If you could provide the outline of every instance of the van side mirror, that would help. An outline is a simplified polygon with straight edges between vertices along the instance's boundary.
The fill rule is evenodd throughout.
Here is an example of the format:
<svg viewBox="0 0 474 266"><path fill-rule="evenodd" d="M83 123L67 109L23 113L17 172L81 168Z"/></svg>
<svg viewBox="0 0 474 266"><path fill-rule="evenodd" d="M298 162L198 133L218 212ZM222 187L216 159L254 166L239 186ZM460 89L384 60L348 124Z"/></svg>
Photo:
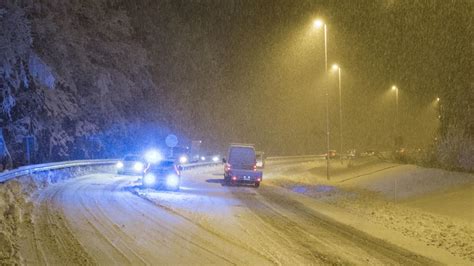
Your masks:
<svg viewBox="0 0 474 266"><path fill-rule="evenodd" d="M226 158L222 158L222 163L227 163L227 162Z"/></svg>

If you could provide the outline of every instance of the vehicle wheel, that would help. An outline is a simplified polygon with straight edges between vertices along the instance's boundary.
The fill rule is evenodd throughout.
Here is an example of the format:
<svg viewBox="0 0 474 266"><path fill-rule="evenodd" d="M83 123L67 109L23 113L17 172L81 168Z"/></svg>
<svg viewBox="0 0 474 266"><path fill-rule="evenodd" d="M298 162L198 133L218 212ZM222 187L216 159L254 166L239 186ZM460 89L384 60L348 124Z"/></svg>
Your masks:
<svg viewBox="0 0 474 266"><path fill-rule="evenodd" d="M260 186L260 182L255 182L254 185L255 188L258 188Z"/></svg>

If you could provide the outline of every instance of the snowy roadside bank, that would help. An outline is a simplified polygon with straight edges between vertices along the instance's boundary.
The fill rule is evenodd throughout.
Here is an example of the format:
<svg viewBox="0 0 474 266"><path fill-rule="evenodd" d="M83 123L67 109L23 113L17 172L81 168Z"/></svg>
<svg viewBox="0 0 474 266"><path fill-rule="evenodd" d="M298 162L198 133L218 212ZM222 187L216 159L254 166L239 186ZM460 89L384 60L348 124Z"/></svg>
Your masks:
<svg viewBox="0 0 474 266"><path fill-rule="evenodd" d="M461 187L472 186L474 182L474 175L470 174L453 172L436 169L430 169L409 165L401 165L382 162L375 159L365 159L354 162L354 166L350 168L337 162L332 162L333 171L330 181L326 180L324 162L313 162L303 163L286 172L268 177L266 182L306 196L320 203L327 204L341 209L348 213L389 230L399 232L405 237L424 243L424 245L444 250L455 256L467 261L474 262L474 222L462 213L471 212L474 204L471 192L456 193L459 208L453 210L453 205L448 205L450 212L433 211L425 206L440 206L444 199L443 195ZM423 198L423 205L419 202ZM416 207L412 202L418 203Z"/></svg>
<svg viewBox="0 0 474 266"><path fill-rule="evenodd" d="M0 185L0 264L17 264L21 262L21 255L19 252L19 241L27 231L25 229L30 228L34 221L32 216L32 212L35 207L34 200L36 192L52 184L65 180L90 173L103 172L110 172L114 170L112 166L98 166L84 166L71 168L59 169L52 171L47 171L32 175L22 176L8 181Z"/></svg>

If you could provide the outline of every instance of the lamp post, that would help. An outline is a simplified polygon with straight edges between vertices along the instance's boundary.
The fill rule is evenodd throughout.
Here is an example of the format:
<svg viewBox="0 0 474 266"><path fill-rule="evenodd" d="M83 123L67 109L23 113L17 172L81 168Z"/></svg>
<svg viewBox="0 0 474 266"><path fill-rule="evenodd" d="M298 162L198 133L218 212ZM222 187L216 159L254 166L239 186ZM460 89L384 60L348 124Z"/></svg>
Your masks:
<svg viewBox="0 0 474 266"><path fill-rule="evenodd" d="M441 119L441 108L440 99L438 96L436 99L436 103L438 114L438 119Z"/></svg>
<svg viewBox="0 0 474 266"><path fill-rule="evenodd" d="M329 162L330 139L329 120L329 106L328 85L328 81L327 83L328 75L328 65L327 60L328 62L327 43L327 25L322 20L318 19L313 22L313 26L316 28L320 28L323 27L324 33L324 40L325 62L325 84L326 106L326 138L327 142L326 165L326 176L328 180L330 179L329 168L330 167Z"/></svg>
<svg viewBox="0 0 474 266"><path fill-rule="evenodd" d="M341 164L342 162L343 142L342 116L342 96L341 77L341 68L336 64L335 63L332 67L332 68L335 72L337 69L338 73L338 80L339 100L339 110L340 136L340 154Z"/></svg>
<svg viewBox="0 0 474 266"><path fill-rule="evenodd" d="M396 117L395 128L395 132L398 133L399 121L399 90L397 86L393 85L392 88L393 91L395 91L396 97Z"/></svg>
<svg viewBox="0 0 474 266"><path fill-rule="evenodd" d="M393 85L391 89L394 91L395 91L396 99L396 113L395 132L395 143L397 150L401 144L400 141L401 143L399 136L398 137L399 117L399 98L398 96L399 90L397 86ZM397 201L397 192L398 180L399 179L395 178L394 193L394 199L396 203Z"/></svg>

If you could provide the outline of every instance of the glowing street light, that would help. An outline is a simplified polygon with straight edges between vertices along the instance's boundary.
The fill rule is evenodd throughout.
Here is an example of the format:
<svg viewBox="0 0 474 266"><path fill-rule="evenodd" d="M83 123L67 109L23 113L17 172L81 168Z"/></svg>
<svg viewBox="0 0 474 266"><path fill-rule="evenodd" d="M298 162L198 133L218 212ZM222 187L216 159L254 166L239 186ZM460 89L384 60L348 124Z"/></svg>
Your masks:
<svg viewBox="0 0 474 266"><path fill-rule="evenodd" d="M313 21L313 27L318 28L322 28L320 27L324 26L324 23L321 19L317 19Z"/></svg>
<svg viewBox="0 0 474 266"><path fill-rule="evenodd" d="M337 64L333 64L332 66L332 70L334 71L338 71L338 80L339 98L339 108L340 136L340 153L342 154L343 150L343 142L342 123L342 97L341 78L341 69ZM342 155L341 156L341 164L342 162Z"/></svg>
<svg viewBox="0 0 474 266"><path fill-rule="evenodd" d="M438 98L437 96L436 101L439 102L440 100L439 96Z"/></svg>
<svg viewBox="0 0 474 266"><path fill-rule="evenodd" d="M328 62L327 45L327 26L325 22L320 19L317 19L313 21L313 27L318 29L322 27L323 27L324 31L324 36L325 66L325 70L326 76L325 74L326 82L325 86L326 102L326 132L327 136L326 137L327 141L326 166L326 175L328 180L330 179L329 172L329 159L330 141L329 120L329 105L328 84L328 65L327 60Z"/></svg>

